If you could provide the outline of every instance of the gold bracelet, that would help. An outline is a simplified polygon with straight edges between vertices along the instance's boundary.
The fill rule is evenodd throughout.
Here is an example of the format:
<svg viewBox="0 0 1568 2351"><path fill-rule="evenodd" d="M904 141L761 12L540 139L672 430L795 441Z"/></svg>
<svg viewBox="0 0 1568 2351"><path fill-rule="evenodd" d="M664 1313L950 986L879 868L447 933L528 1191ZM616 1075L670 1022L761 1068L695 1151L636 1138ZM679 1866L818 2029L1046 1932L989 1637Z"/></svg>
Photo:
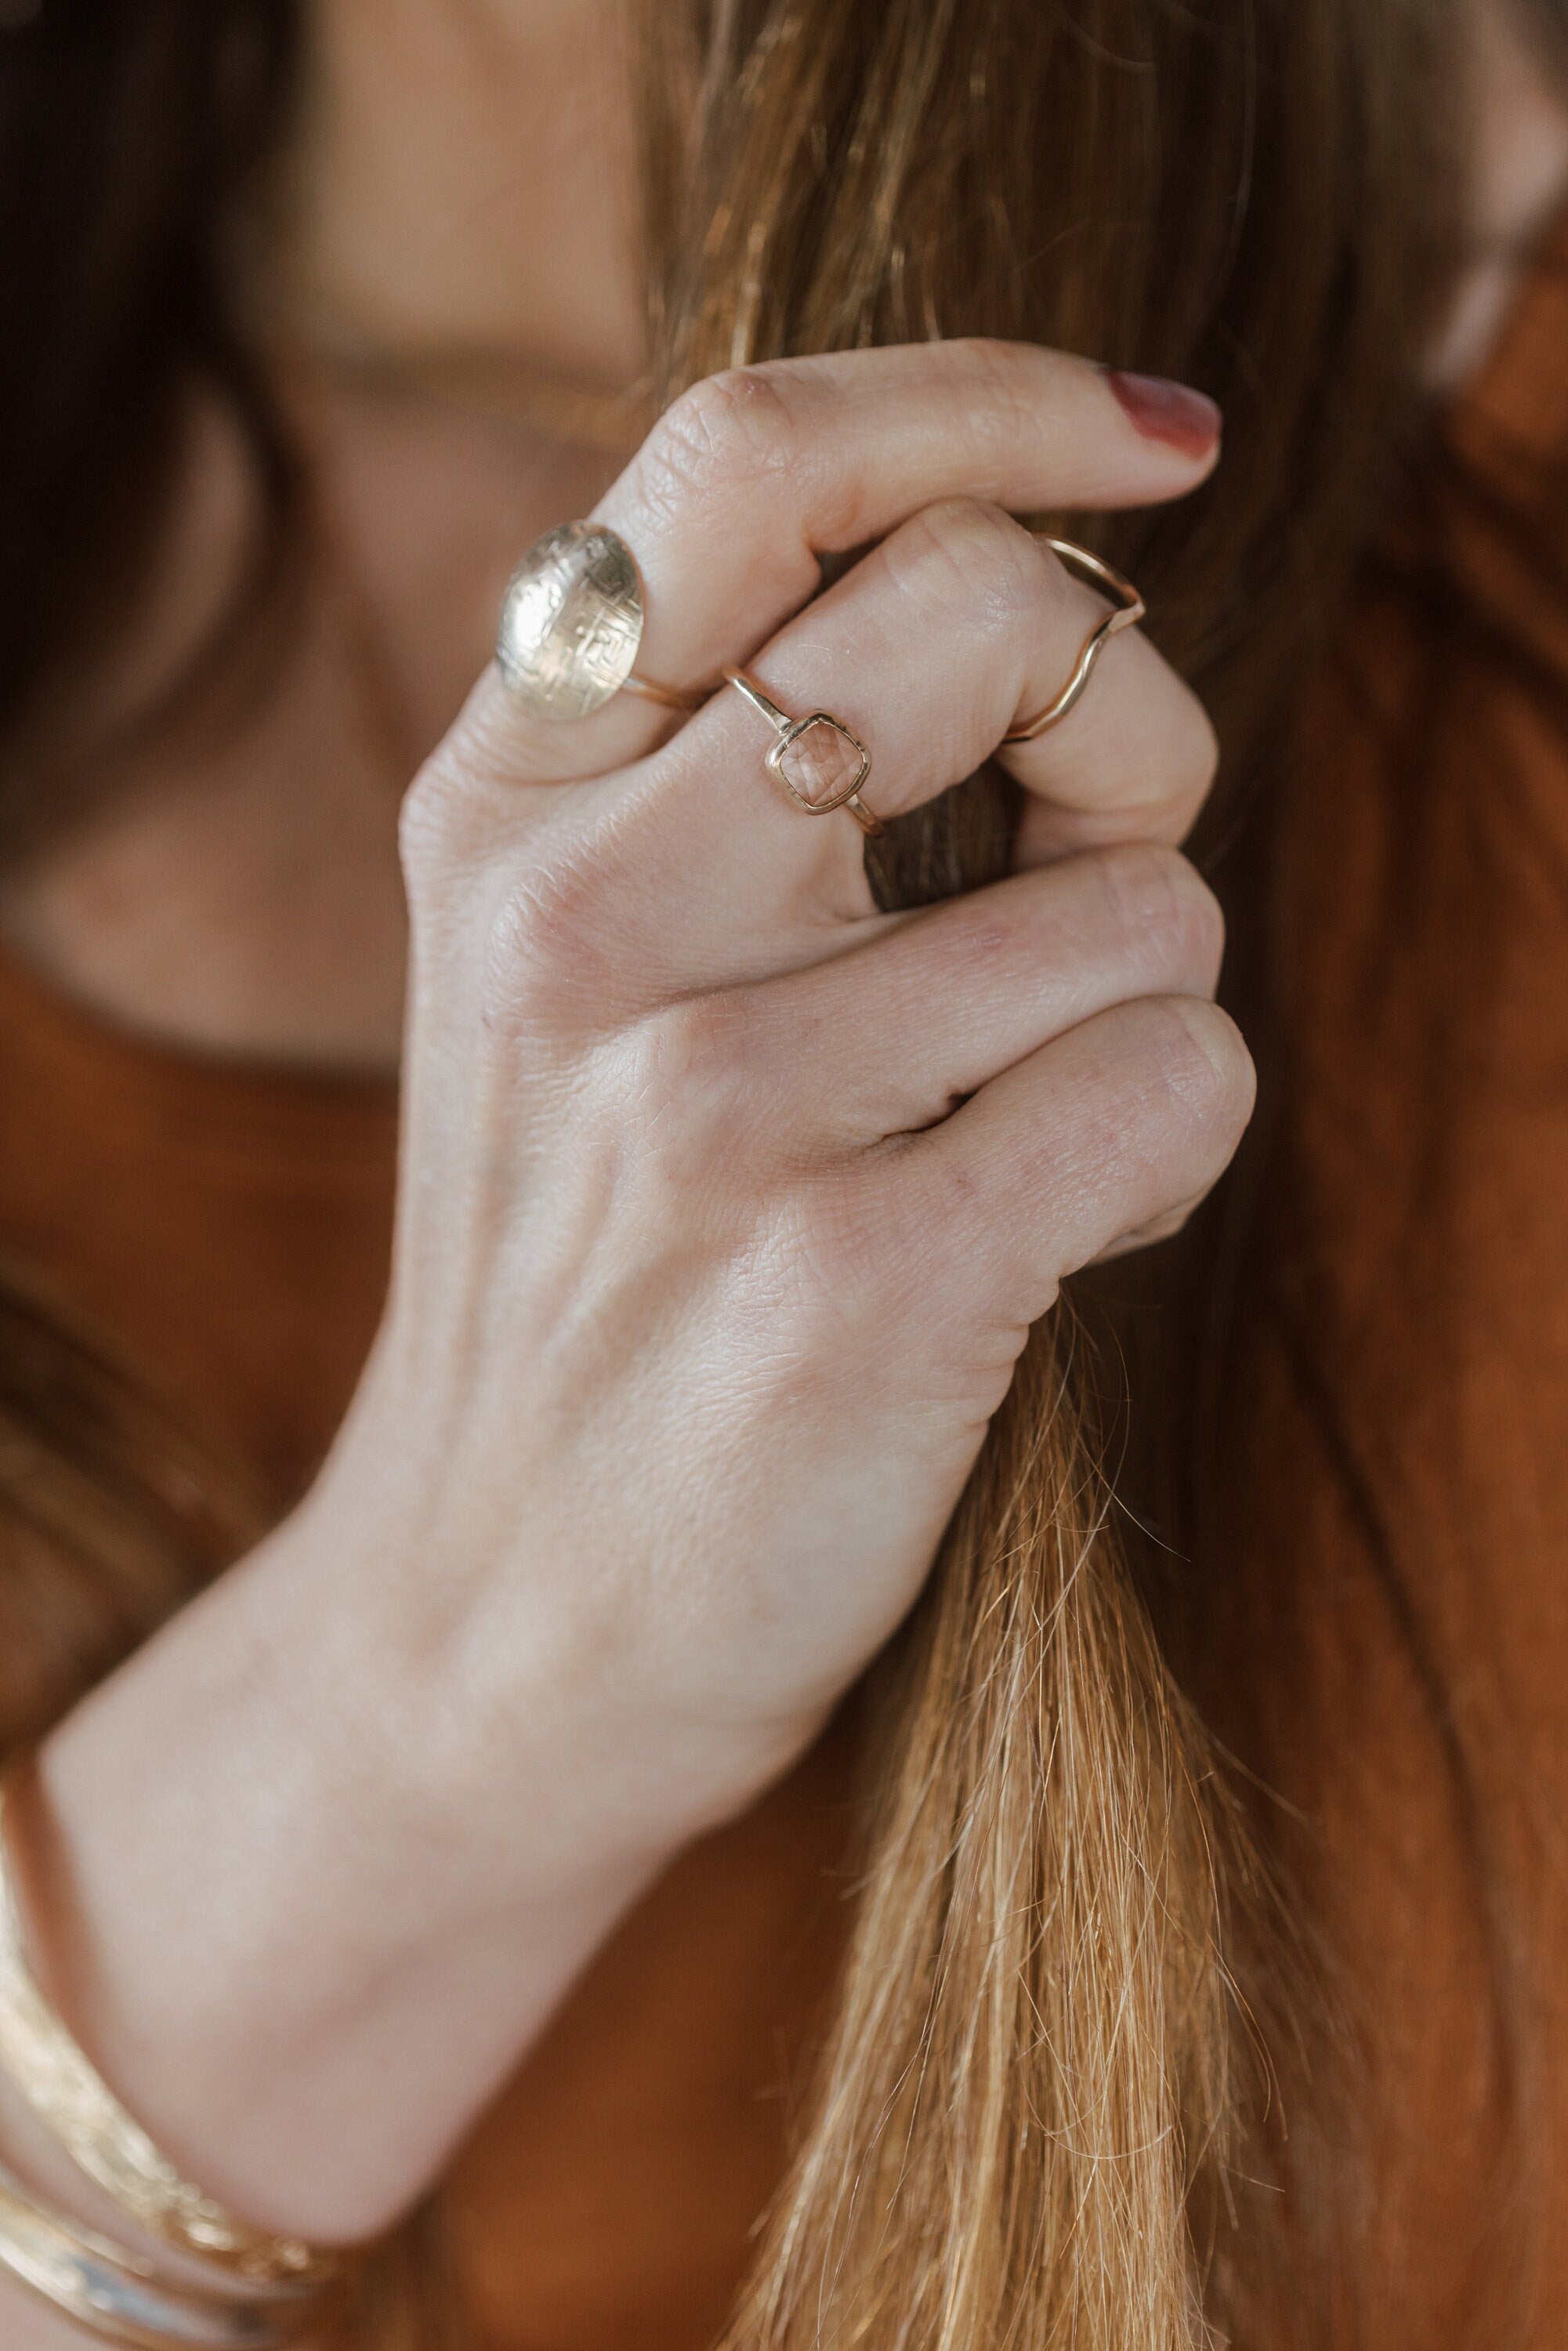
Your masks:
<svg viewBox="0 0 1568 2351"><path fill-rule="evenodd" d="M96 2335L136 2351L283 2351L319 2314L319 2302L277 2305L212 2294L163 2282L139 2258L48 2210L0 2171L0 2270Z"/></svg>
<svg viewBox="0 0 1568 2351"><path fill-rule="evenodd" d="M253 2229L184 2178L117 2100L46 1998L26 1958L20 1913L5 1849L4 1808L12 1771L0 1782L0 2064L39 2121L48 2129L82 2172L106 2192L128 2217L174 2248L221 2268L259 2298L274 2301L316 2296L344 2275L348 2257L294 2238Z"/></svg>

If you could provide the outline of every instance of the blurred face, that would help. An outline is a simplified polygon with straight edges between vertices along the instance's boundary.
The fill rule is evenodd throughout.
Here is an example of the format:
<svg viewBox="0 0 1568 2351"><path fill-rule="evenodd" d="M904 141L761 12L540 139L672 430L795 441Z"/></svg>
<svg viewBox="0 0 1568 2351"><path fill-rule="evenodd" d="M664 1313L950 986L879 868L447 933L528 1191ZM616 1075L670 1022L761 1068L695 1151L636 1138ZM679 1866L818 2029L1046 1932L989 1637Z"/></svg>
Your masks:
<svg viewBox="0 0 1568 2351"><path fill-rule="evenodd" d="M612 385L632 381L643 366L643 303L637 260L635 131L620 0L312 0L312 88L300 160L301 233L307 269L330 304L386 340L511 349L554 373ZM1478 122L1471 256L1449 329L1432 360L1435 384L1456 381L1483 357L1512 294L1520 255L1568 193L1568 107L1521 31L1512 0L1477 0L1472 77Z"/></svg>

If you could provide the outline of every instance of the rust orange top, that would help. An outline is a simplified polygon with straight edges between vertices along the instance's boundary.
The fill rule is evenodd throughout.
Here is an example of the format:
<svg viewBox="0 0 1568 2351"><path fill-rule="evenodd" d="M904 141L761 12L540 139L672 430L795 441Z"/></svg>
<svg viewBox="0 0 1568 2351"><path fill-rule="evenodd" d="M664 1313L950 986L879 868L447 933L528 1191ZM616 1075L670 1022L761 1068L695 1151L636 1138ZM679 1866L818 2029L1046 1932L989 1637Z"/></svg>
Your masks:
<svg viewBox="0 0 1568 2351"><path fill-rule="evenodd" d="M1320 694L1284 841L1280 940L1294 1051L1286 1093L1294 1178L1270 1207L1267 1259L1230 1423L1242 1566L1235 1635L1253 1708L1236 1732L1294 1806L1352 2068L1377 2084L1382 2136L1362 2149L1305 2109L1288 2150L1308 2188L1288 2210L1327 2322L1276 2314L1255 2351L1559 2345L1568 2329L1568 564L1544 518L1568 511L1568 236L1552 249L1484 381L1457 406L1419 535L1369 582L1361 625ZM785 2106L841 1940L848 1741L831 1737L750 1815L688 1854L625 1923L458 2159L449 2200L457 2260L482 2351L700 2351L720 2324L781 2160ZM395 1123L390 1088L229 1067L117 1033L0 961L0 1245L24 1252L288 1494L306 1483L349 1396L380 1311L389 1245ZM1348 2207L1349 2257L1313 2268L1318 2199ZM1534 2202L1498 2169L1518 2131L1533 2139Z"/></svg>
<svg viewBox="0 0 1568 2351"><path fill-rule="evenodd" d="M446 2210L453 2247L481 2351L696 2351L717 2332L745 2265L749 2231L781 2171L789 2096L831 1978L845 1915L837 1867L846 1842L852 1740L842 1729L830 1737L747 1818L685 1855L603 1952L460 2158ZM203 1426L235 1441L279 1498L304 1489L341 1416L371 1341L386 1288L393 1196L396 1102L391 1084L242 1068L133 1037L99 1022L0 955L0 1240L127 1343L132 1358Z"/></svg>

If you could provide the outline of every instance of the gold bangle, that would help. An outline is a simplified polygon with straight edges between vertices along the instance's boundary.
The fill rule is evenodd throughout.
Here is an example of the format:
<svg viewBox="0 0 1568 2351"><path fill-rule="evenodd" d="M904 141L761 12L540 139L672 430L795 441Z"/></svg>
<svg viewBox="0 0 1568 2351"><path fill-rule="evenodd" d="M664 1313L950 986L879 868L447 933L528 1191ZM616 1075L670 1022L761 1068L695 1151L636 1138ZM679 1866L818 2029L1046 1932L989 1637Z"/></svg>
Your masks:
<svg viewBox="0 0 1568 2351"><path fill-rule="evenodd" d="M225 2297L163 2282L141 2259L52 2213L0 2172L0 2270L56 2308L101 2337L138 2351L282 2351L319 2312L319 2299L282 2305Z"/></svg>
<svg viewBox="0 0 1568 2351"><path fill-rule="evenodd" d="M127 2217L180 2252L215 2265L264 2299L297 2299L319 2294L344 2275L347 2256L249 2226L184 2178L117 2100L47 2000L26 1959L19 1909L5 1852L4 1812L15 1770L0 1780L0 2064L30 2108L83 2173L103 2189Z"/></svg>

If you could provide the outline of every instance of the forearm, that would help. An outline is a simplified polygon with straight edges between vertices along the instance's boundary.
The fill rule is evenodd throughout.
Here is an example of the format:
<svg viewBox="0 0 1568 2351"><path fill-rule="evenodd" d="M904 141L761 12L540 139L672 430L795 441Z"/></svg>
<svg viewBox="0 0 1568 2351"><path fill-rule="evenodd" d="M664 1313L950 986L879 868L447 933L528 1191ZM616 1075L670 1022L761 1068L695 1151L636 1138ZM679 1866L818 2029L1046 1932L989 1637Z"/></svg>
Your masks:
<svg viewBox="0 0 1568 2351"><path fill-rule="evenodd" d="M484 1786L481 1742L444 1711L473 1703L455 1671L416 1660L374 1596L373 1566L343 1559L344 1527L307 1511L106 1684L47 1742L41 1758L38 1847L28 1887L50 1991L114 2090L189 2174L255 2223L330 2241L375 2233L425 2184L657 1859L653 1854L599 1854L575 1822L545 1674L517 1661L518 1719L536 1716L537 1740L519 1729Z"/></svg>

